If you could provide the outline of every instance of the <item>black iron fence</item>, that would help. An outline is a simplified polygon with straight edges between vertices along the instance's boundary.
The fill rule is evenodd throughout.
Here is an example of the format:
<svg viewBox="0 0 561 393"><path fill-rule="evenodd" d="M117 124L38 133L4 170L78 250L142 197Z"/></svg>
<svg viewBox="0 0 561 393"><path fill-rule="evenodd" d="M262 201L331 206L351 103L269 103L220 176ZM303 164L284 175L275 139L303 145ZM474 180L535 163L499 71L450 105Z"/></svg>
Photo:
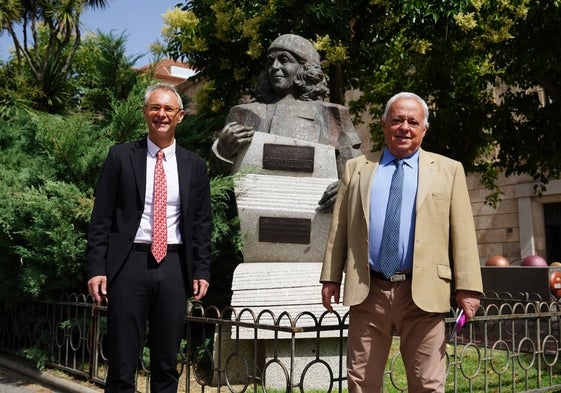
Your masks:
<svg viewBox="0 0 561 393"><path fill-rule="evenodd" d="M274 315L269 309L256 313L249 309L218 308L196 304L187 314L184 346L178 359L178 368L181 373L181 391L210 390L220 392L272 391L277 392L346 391L345 356L348 315L332 314L314 315L305 311L295 316L285 313ZM447 348L448 369L446 392L536 392L561 391L561 365L559 360L561 335L559 320L561 313L558 302L529 295L487 294L476 318L454 337L451 330L456 316L452 311L446 320L450 339ZM57 302L38 302L8 301L0 304L0 350L31 359L38 364L63 370L77 378L103 385L107 369L106 344L105 306L92 304L88 296L69 295ZM406 383L399 350L392 349L385 376L384 392L407 392ZM149 392L148 348L144 350L138 373L138 391Z"/></svg>

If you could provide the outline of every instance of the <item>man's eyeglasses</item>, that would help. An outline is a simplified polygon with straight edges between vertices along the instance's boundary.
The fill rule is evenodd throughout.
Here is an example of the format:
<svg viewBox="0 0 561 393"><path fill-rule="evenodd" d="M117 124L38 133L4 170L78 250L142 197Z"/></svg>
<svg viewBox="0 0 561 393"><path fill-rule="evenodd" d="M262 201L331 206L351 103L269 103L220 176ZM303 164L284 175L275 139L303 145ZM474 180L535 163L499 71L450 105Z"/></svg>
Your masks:
<svg viewBox="0 0 561 393"><path fill-rule="evenodd" d="M151 114L155 114L160 112L163 109L166 114L167 115L172 116L176 114L179 110L179 108L175 108L171 106L149 105L151 106L147 106L148 110Z"/></svg>

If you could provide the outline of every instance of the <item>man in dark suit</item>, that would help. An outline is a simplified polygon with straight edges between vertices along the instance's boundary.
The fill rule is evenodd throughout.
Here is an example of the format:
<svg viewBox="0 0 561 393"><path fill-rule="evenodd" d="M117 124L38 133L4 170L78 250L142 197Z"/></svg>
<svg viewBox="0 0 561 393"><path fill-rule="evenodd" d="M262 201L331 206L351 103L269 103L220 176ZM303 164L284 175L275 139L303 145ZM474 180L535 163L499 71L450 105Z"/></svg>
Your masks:
<svg viewBox="0 0 561 393"><path fill-rule="evenodd" d="M175 128L185 115L180 95L171 85L158 84L148 88L145 95L143 112L148 128L148 137L139 141L117 145L111 148L105 161L97 189L88 236L88 289L95 302L100 302L103 296L107 296L108 304L108 348L109 367L105 388L106 392L135 392L135 375L143 344L147 323L149 328L151 392L176 392L178 383L177 354L184 333L183 329L187 298L192 295L198 301L206 295L210 280L210 247L211 217L209 180L204 159L177 145L175 139ZM155 169L159 169L161 175L155 175ZM160 247L158 237L163 239ZM155 225L159 220L163 226Z"/></svg>

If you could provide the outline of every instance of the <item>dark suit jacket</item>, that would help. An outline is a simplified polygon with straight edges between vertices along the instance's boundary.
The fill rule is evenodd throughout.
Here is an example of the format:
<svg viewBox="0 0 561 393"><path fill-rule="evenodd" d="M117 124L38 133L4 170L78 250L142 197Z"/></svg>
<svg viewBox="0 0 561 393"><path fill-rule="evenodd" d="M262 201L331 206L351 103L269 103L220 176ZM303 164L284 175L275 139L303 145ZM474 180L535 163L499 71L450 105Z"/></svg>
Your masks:
<svg viewBox="0 0 561 393"><path fill-rule="evenodd" d="M106 275L109 283L118 274L131 250L144 208L146 180L147 140L145 138L139 141L112 146L105 161L97 189L88 236L87 254L88 268L88 279L94 276ZM187 275L186 279L190 286L193 279L203 279L210 282L210 250L211 218L209 178L204 160L195 154L177 145L176 153L181 205L180 229L184 247Z"/></svg>

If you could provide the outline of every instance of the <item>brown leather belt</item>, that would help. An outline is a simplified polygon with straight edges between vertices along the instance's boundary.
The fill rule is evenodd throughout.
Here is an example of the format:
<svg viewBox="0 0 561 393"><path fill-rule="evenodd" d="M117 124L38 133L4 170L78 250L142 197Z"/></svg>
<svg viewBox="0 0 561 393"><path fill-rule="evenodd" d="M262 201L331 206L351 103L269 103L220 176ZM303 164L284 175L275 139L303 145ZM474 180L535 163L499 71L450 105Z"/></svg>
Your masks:
<svg viewBox="0 0 561 393"><path fill-rule="evenodd" d="M396 273L390 277L388 279L383 273L372 270L370 270L370 273L371 277L372 277L386 281L395 282L401 282L411 278L412 277L412 273L408 272L409 273Z"/></svg>

